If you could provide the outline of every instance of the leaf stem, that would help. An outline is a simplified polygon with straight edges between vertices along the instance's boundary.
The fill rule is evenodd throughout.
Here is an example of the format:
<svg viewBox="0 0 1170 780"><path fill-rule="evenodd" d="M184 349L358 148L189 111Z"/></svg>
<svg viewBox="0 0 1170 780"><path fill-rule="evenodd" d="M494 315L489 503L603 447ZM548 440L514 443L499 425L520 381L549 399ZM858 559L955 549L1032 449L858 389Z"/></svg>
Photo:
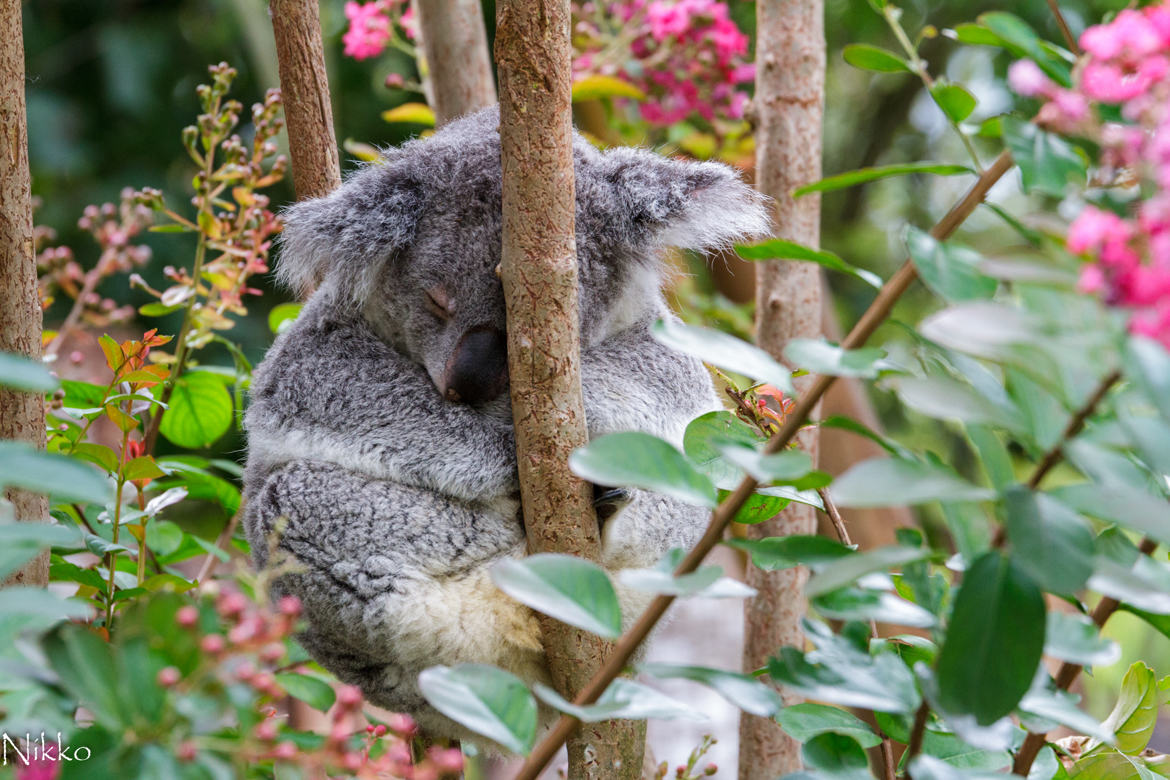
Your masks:
<svg viewBox="0 0 1170 780"><path fill-rule="evenodd" d="M573 701L578 707L593 703L621 672L673 602L674 596L659 594L615 646L602 667ZM897 301L918 277L913 261L907 261L883 287L841 345L845 350L861 347L889 315ZM710 551L720 542L727 527L758 486L758 481L746 476L739 485L713 512L707 529L700 540L674 572L676 577L694 572ZM950 237L983 200L989 189L1013 167L1010 153L1004 150L967 193L930 231L939 241ZM836 380L834 376L818 375L786 418L784 424L766 445L765 453L774 454L784 449L807 421L823 396ZM516 775L516 780L534 780L580 723L572 716L562 715L555 725L536 746Z"/></svg>
<svg viewBox="0 0 1170 780"><path fill-rule="evenodd" d="M930 709L929 702L924 698L915 714L915 718L905 757L906 772L905 776L909 779L909 762L920 753L924 739Z"/></svg>
<svg viewBox="0 0 1170 780"><path fill-rule="evenodd" d="M1048 5L1054 16L1070 51L1075 55L1079 57L1082 52L1058 4L1057 0L1047 0Z"/></svg>
<svg viewBox="0 0 1170 780"><path fill-rule="evenodd" d="M118 542L121 519L122 500L125 482L123 474L125 464L129 438L129 431L123 431L119 468L118 469L112 533L112 541L115 546ZM110 549L108 564L108 585L106 605L106 617L105 626L107 634L111 634L114 608L114 598L116 585L115 578L117 570L117 548Z"/></svg>

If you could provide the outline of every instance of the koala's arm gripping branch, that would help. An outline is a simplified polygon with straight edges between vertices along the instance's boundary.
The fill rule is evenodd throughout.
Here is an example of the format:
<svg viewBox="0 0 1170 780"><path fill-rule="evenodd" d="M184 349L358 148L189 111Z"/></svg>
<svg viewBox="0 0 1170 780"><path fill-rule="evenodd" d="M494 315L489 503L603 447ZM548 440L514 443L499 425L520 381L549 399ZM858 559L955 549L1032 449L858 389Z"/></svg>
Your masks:
<svg viewBox="0 0 1170 780"><path fill-rule="evenodd" d="M269 8L272 19L282 93L288 130L292 171L296 198L300 200L328 195L341 184L338 146L334 133L331 102L325 63L318 4L318 0L270 0Z"/></svg>
<svg viewBox="0 0 1170 780"><path fill-rule="evenodd" d="M658 596L617 644L603 667L580 692L574 703L580 705L592 704L622 671L672 603L674 596ZM849 350L861 347L888 316L901 296L917 278L915 266L908 260L883 287L875 299L843 341L841 346ZM754 479L747 476L713 513L706 532L675 571L676 577L695 571L709 552L719 543L728 524L758 486ZM980 177L962 200L935 225L930 234L941 241L949 238L982 201L991 187L1012 168L1010 153L1004 151ZM817 376L786 419L785 423L766 445L767 453L776 453L786 447L805 424L819 401L836 379L831 376ZM535 780L579 723L573 717L565 715L535 748L516 776L516 780Z"/></svg>

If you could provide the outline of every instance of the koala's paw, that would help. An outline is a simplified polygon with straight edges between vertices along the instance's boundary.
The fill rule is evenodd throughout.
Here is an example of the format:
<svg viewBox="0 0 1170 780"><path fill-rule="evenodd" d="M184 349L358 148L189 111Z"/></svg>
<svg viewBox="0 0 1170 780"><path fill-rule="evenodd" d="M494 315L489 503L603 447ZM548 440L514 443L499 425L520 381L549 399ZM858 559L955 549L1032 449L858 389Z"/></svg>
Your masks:
<svg viewBox="0 0 1170 780"><path fill-rule="evenodd" d="M622 488L614 488L593 484L593 504L597 514L599 522L602 525L627 506L633 499L632 491Z"/></svg>

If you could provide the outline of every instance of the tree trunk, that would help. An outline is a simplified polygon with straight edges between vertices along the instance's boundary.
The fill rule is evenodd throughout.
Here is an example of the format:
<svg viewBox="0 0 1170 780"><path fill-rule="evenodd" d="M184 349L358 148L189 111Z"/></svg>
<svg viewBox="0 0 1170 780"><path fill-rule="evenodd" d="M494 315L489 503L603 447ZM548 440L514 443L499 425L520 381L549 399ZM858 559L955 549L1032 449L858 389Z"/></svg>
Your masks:
<svg viewBox="0 0 1170 780"><path fill-rule="evenodd" d="M503 229L501 274L506 298L510 384L525 523L530 553L562 552L597 561L601 542L589 486L569 472L568 455L588 440L580 378L579 327L575 233L575 198L572 144L569 0L502 0L498 6L496 52L500 86ZM570 780L640 778L645 724L613 722L584 725L568 742ZM542 615L543 640L555 688L570 701L600 667L610 645L596 636Z"/></svg>
<svg viewBox="0 0 1170 780"><path fill-rule="evenodd" d="M291 166L296 197L300 200L327 195L341 184L338 146L334 132L331 101L326 70L317 0L270 0L269 9L272 20L289 142Z"/></svg>
<svg viewBox="0 0 1170 780"><path fill-rule="evenodd" d="M757 0L757 74L755 108L758 117L756 188L775 199L777 236L813 247L819 243L819 200L817 194L795 201L790 194L795 187L821 178L822 119L825 53L822 0ZM757 284L757 342L777 358L791 338L820 336L822 316L820 268L810 263L771 262L759 265ZM802 590L808 575L804 568L765 573L748 563L746 581L760 593L745 605L744 669L758 670L780 645L804 646L800 622L806 607ZM769 719L743 715L740 728L740 780L769 780L800 769L800 746ZM750 538L816 533L817 519L814 509L794 503L785 512L770 521L747 529ZM817 440L815 429L806 429L796 440L816 460ZM797 381L798 392L809 383ZM786 693L788 703L796 698Z"/></svg>
<svg viewBox="0 0 1170 780"><path fill-rule="evenodd" d="M493 104L497 101L480 0L418 0L416 7L418 16L422 49L432 86L433 105L438 125Z"/></svg>
<svg viewBox="0 0 1170 780"><path fill-rule="evenodd" d="M33 248L31 194L26 116L24 51L22 36L22 14L20 0L0 0L0 127L4 128L0 161L0 350L39 359L42 353L42 315L37 288L37 271ZM44 397L40 393L17 392L0 387L0 439L23 441L43 449L46 443ZM48 497L18 490L7 490L4 496L12 503L17 521L38 522L48 519ZM47 586L49 557L46 551L10 577L6 584Z"/></svg>

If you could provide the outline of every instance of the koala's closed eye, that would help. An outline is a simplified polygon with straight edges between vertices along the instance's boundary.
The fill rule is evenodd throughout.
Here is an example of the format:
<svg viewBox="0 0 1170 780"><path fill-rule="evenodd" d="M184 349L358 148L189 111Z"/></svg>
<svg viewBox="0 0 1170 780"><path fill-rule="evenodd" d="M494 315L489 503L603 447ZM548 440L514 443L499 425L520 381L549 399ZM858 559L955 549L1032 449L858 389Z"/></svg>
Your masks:
<svg viewBox="0 0 1170 780"><path fill-rule="evenodd" d="M443 320L449 320L452 314L450 301L445 289L441 286L436 286L430 288L425 291L426 297L426 306L431 313Z"/></svg>

